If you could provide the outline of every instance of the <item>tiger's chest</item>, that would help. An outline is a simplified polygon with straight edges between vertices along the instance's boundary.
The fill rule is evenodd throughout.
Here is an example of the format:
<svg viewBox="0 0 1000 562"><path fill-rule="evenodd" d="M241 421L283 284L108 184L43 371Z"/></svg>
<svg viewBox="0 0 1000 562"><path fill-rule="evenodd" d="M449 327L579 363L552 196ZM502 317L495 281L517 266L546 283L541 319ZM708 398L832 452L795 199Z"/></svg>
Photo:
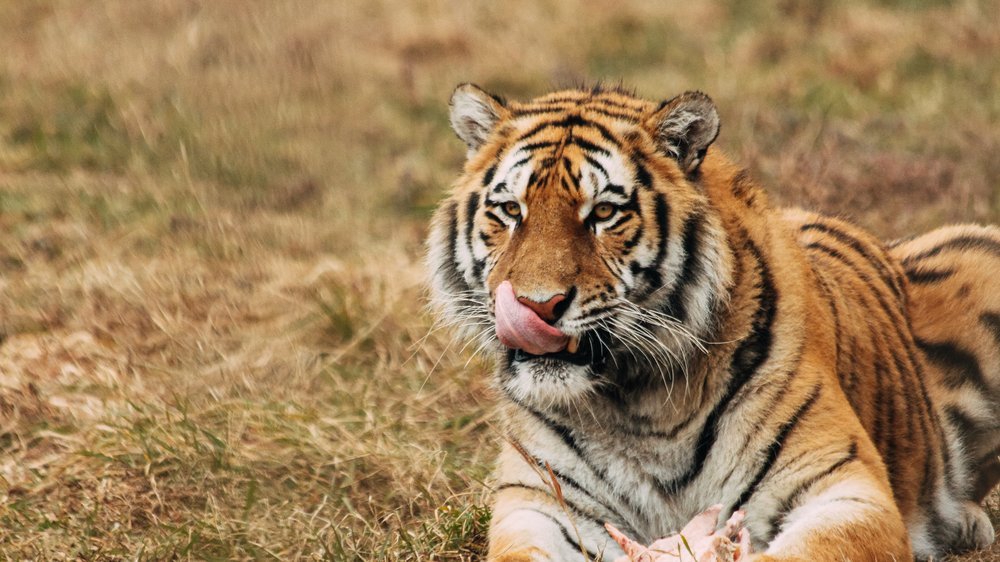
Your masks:
<svg viewBox="0 0 1000 562"><path fill-rule="evenodd" d="M729 419L713 428L707 412L697 414L675 433L653 431L640 427L613 427L597 422L579 428L537 412L532 412L514 426L521 429L514 436L544 469L551 468L566 501L629 531L636 537L650 541L678 530L696 514L715 504L723 504L723 516L727 517L734 510L755 463L750 457L754 454L752 426ZM730 417L748 414L737 407ZM769 514L759 511L756 515L762 517Z"/></svg>

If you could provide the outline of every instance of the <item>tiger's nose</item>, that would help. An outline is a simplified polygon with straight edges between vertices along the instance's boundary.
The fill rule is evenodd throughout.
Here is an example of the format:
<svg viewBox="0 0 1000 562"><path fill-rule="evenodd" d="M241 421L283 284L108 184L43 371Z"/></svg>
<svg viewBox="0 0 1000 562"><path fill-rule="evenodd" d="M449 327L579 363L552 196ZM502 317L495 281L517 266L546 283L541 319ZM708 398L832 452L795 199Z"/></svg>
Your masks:
<svg viewBox="0 0 1000 562"><path fill-rule="evenodd" d="M575 291L571 289L568 293L562 293L551 296L548 300L541 302L530 299L527 297L518 297L517 299L520 303L534 311L538 316L550 324L556 322L563 314L569 306Z"/></svg>

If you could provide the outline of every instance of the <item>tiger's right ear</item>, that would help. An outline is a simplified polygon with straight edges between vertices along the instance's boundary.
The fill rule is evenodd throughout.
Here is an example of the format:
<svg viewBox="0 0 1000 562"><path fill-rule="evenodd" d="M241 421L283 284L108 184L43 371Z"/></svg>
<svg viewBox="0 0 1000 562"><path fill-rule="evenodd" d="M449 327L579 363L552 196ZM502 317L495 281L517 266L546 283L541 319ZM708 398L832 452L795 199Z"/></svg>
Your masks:
<svg viewBox="0 0 1000 562"><path fill-rule="evenodd" d="M708 96L701 92L689 91L663 103L650 119L649 124L662 150L677 160L682 171L690 177L696 174L709 146L713 143L719 133L720 121L715 104Z"/></svg>
<svg viewBox="0 0 1000 562"><path fill-rule="evenodd" d="M470 155L484 143L499 121L507 115L508 111L501 99L486 92L477 86L470 83L465 83L459 85L454 91L449 101L450 117L450 122L453 129L468 147Z"/></svg>

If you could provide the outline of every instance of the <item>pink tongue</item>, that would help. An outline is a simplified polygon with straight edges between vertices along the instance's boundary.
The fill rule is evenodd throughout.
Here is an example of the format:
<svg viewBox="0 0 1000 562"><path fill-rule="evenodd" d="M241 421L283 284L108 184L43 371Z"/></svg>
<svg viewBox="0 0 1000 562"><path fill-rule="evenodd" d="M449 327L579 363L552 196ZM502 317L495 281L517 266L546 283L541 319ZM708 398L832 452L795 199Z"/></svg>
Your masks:
<svg viewBox="0 0 1000 562"><path fill-rule="evenodd" d="M495 308L496 322L496 333L501 343L510 348L520 349L534 355L558 352L566 347L569 337L543 320L532 310L519 302L509 281L504 281L497 287Z"/></svg>

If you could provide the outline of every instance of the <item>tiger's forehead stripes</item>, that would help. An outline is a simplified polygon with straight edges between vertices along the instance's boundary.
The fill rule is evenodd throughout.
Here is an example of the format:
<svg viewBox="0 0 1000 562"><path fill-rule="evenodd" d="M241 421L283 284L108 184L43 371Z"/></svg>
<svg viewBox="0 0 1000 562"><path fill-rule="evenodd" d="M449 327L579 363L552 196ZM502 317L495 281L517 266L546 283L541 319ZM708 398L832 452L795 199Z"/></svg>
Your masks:
<svg viewBox="0 0 1000 562"><path fill-rule="evenodd" d="M646 106L635 103L631 104L611 98L562 96L515 107L506 135L513 138L506 150L501 149L499 160L485 173L484 186L491 186L494 192L507 192L524 201L531 186L553 185L582 198L581 213L587 213L598 198L617 204L628 202L636 183L649 187L648 173L630 166L632 147L639 136L635 128L641 116L640 110L649 110ZM609 124L603 111L593 116L605 122L587 118L597 105L610 106L635 112L625 116L613 116L624 123ZM628 128L626 134L611 129Z"/></svg>
<svg viewBox="0 0 1000 562"><path fill-rule="evenodd" d="M511 104L511 114L516 117L554 113L575 109L625 121L637 122L656 106L648 102L613 92L588 93L580 92L558 93L542 97L527 103Z"/></svg>
<svg viewBox="0 0 1000 562"><path fill-rule="evenodd" d="M568 191L578 193L587 202L603 197L609 202L621 204L628 200L637 182L636 174L630 169L624 156L616 151L605 150L578 137L567 135L559 145L553 141L545 141L545 146L539 148L539 143L527 143L514 147L499 163L491 179L493 184L489 191L495 194L506 192L523 199L532 185L543 186L548 175L557 170L560 181L556 182Z"/></svg>
<svg viewBox="0 0 1000 562"><path fill-rule="evenodd" d="M596 131L603 141L620 150L624 149L620 137L605 125L595 120L587 119L579 109L572 111L561 111L555 114L556 119L542 119L537 121L527 130L521 133L514 142L517 143L541 136L545 133L550 133L554 130L555 134L562 138L569 132L576 133L583 131ZM597 147L597 143L591 142L591 146Z"/></svg>

